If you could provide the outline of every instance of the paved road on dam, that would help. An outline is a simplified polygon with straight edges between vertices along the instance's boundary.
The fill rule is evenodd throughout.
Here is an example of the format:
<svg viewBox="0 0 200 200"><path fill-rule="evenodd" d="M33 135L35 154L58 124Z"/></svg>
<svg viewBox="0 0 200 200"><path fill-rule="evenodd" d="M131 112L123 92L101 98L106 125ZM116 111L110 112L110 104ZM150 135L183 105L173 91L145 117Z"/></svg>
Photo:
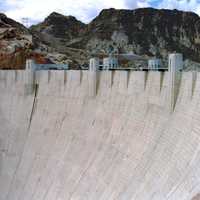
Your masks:
<svg viewBox="0 0 200 200"><path fill-rule="evenodd" d="M200 76L198 72L195 81L191 72L183 73L179 93L174 112L169 110L169 101L168 72L150 72L102 71L98 73L97 95L91 96L91 74L87 71L43 71L37 72L36 77L38 84L32 93L28 92L28 86L24 84L25 72L21 71L0 71L0 200L184 200L199 199L200 185Z"/></svg>

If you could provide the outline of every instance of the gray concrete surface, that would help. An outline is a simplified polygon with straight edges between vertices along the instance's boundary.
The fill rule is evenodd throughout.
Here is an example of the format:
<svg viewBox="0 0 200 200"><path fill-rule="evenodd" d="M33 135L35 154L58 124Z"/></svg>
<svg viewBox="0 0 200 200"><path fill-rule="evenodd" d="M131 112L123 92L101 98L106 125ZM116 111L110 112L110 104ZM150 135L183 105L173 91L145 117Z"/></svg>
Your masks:
<svg viewBox="0 0 200 200"><path fill-rule="evenodd" d="M90 95L89 78L91 74L86 71L50 71L37 72L36 77L38 85L33 93L27 93L25 85L26 79L25 71L0 71L0 200L189 200L197 198L200 191L200 74L195 75L191 72L182 73L181 83L175 107L173 113L169 109L169 81L168 72L148 72L104 71L98 72L98 83L96 89L96 96Z"/></svg>

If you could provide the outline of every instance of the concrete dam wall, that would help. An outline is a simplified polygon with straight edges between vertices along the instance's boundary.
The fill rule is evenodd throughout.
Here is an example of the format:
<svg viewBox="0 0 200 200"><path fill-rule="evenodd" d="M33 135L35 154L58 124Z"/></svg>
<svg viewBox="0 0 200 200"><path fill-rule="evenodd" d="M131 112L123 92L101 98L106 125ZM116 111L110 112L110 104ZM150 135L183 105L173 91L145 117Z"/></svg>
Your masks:
<svg viewBox="0 0 200 200"><path fill-rule="evenodd" d="M92 73L88 71L39 71L33 76L32 85L26 85L27 71L0 71L0 200L186 200L197 199L200 191L200 74L191 72L181 73L181 78L176 90L177 97L172 100L169 72L100 71L94 79Z"/></svg>

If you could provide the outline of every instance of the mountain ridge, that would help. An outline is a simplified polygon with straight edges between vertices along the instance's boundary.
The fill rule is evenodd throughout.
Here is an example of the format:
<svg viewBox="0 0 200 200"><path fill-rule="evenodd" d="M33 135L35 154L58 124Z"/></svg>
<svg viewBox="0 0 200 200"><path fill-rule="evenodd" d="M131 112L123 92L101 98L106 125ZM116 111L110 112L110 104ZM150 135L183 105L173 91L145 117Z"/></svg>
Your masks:
<svg viewBox="0 0 200 200"><path fill-rule="evenodd" d="M27 29L24 26L17 22L15 23L4 15L0 15L0 29L1 27L1 21L9 27L15 27L16 30L23 30L33 36L33 47L31 51L39 53L44 57L48 57L48 54L54 55L63 59L58 59L56 63L70 62L77 66L83 65L88 63L88 60L91 55L101 53L108 54L111 48L114 53L124 53L133 52L136 54L148 57L156 57L166 59L169 53L174 52L178 52L183 53L184 57L193 61L200 62L200 18L196 13L176 10L148 8L139 8L134 10L118 9L111 8L102 10L90 23L86 24L72 16L66 16L56 12L52 13L44 19L44 21L38 24L34 25Z"/></svg>
<svg viewBox="0 0 200 200"><path fill-rule="evenodd" d="M97 51L95 52L103 51L107 52L111 45L116 51L126 53L130 51L142 55L166 57L169 52L177 51L182 52L185 56L200 62L200 17L195 13L176 10L161 9L161 10L150 8L142 8L133 10L117 9L103 9L99 15L88 24L84 24L77 35L77 37L72 38L69 40L61 37L60 39L65 39L65 45L69 47L84 49L89 52Z"/></svg>

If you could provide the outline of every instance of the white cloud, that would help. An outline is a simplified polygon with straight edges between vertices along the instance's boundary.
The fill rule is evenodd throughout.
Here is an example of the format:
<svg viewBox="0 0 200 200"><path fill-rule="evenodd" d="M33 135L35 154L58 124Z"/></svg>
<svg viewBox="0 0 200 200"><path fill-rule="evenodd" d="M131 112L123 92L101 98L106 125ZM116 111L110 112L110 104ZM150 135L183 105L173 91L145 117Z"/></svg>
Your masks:
<svg viewBox="0 0 200 200"><path fill-rule="evenodd" d="M197 12L195 13L200 14L200 5L199 0L164 0L159 4L159 8L173 9L177 9L187 11Z"/></svg>
<svg viewBox="0 0 200 200"><path fill-rule="evenodd" d="M85 22L88 22L94 18L102 9L107 8L114 8L121 9L143 7L149 6L146 0L5 0L7 4L10 9L5 13L10 17L18 21L21 21L21 18L26 17L30 18L32 20L37 21L41 21L52 12L55 11L61 13L65 15L72 15Z"/></svg>
<svg viewBox="0 0 200 200"><path fill-rule="evenodd" d="M200 5L199 0L4 0L4 4L6 4L7 9L6 14L10 17L20 22L23 17L28 17L33 22L37 22L41 21L46 17L52 12L55 11L61 13L65 15L72 15L76 17L80 20L87 23L95 17L102 9L107 8L128 9L126 8L132 9L142 7L148 7L152 6L160 8L165 8L172 9L176 8L182 10L188 10L193 11L200 14Z"/></svg>
<svg viewBox="0 0 200 200"><path fill-rule="evenodd" d="M131 0L126 0L124 1L128 8L133 9L134 8L149 7L150 7L150 1L152 0L135 0L137 1Z"/></svg>

